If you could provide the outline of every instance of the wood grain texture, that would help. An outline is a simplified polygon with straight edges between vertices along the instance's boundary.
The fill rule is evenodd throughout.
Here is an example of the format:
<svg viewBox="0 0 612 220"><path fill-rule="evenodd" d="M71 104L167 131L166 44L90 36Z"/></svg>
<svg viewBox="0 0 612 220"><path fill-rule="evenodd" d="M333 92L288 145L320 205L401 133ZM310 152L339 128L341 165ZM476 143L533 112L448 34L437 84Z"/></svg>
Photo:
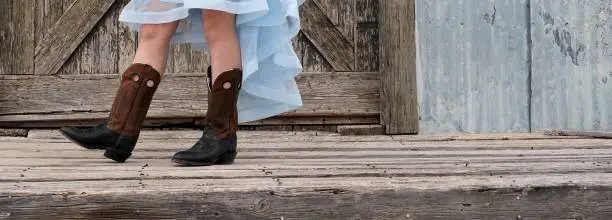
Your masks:
<svg viewBox="0 0 612 220"><path fill-rule="evenodd" d="M118 43L119 43L118 26L119 21L118 21L120 12L122 8L121 0L116 0L114 4L110 7L105 15L101 19L98 25L90 34L98 36L90 36L93 38L97 38L98 47L97 54L91 54L98 57L98 61L92 73L95 74L119 74L120 72L118 67L119 53L120 49Z"/></svg>
<svg viewBox="0 0 612 220"><path fill-rule="evenodd" d="M0 6L0 51L4 51L0 55L0 75L5 75L12 74L12 64L13 60L12 51L12 43L14 35L13 32L12 18L11 13L14 1L14 0L1 3Z"/></svg>
<svg viewBox="0 0 612 220"><path fill-rule="evenodd" d="M169 159L173 153L197 140L200 131L144 131L132 159L120 165L113 163L102 157L102 152L83 150L62 137L57 130L31 130L27 137L0 137L0 174L0 217L7 219L51 218L56 219L76 218L93 219L125 218L134 219L172 219L185 217L213 219L509 219L603 219L612 214L610 161L612 154L609 141L589 138L552 137L538 134L403 135L347 136L314 132L240 131L238 159L234 165L205 167L181 167L173 165Z"/></svg>
<svg viewBox="0 0 612 220"><path fill-rule="evenodd" d="M0 122L0 126L15 128L58 128L64 126L90 126L102 123L107 119L108 113L77 113L68 112L59 114L23 115L12 115L8 121ZM376 124L380 122L378 113L374 113L370 115L357 116L353 115L341 116L293 116L294 113L283 113L281 115L250 122L240 124L239 128L247 130L255 126L270 125L274 125L278 126L291 124L292 125L331 125L354 124ZM169 128L186 126L191 127L197 126L202 127L205 123L205 117L188 117L182 118L175 117L171 118L148 118L144 121L143 126L155 128Z"/></svg>
<svg viewBox="0 0 612 220"><path fill-rule="evenodd" d="M355 11L356 1L354 0L311 0L315 1L322 11L333 25L341 32L346 39L352 42L355 36L356 15Z"/></svg>
<svg viewBox="0 0 612 220"><path fill-rule="evenodd" d="M301 142L307 140L310 142L322 141L347 142L375 142L398 141L403 143L412 145L427 149L432 147L432 145L453 147L460 148L468 146L474 147L472 143L476 141L481 145L509 148L517 147L527 149L544 146L562 148L564 147L554 144L575 139L576 141L567 142L579 147L590 146L608 146L612 144L606 140L584 137L556 136L551 136L535 133L484 134L459 134L429 135L386 135L364 136L342 136L336 133L325 133L325 134L314 132L291 132L287 131L283 132L259 131L239 131L242 141L240 142L253 141L271 143L283 143L289 140ZM145 140L191 139L198 139L201 135L201 131L197 130L168 131L162 130L147 130L140 136ZM28 134L28 139L23 140L31 142L35 140L48 141L51 139L62 140L67 143L64 136L56 129L31 129ZM299 139L293 136L307 137L307 139ZM266 136L268 139L257 140ZM321 137L323 136L334 136L332 137ZM429 143L429 145L422 145L425 143ZM316 136L315 140L311 136Z"/></svg>
<svg viewBox="0 0 612 220"><path fill-rule="evenodd" d="M114 2L114 0L98 0L94 1L76 1L71 6L54 25L36 47L35 54L35 59L36 67L34 71L34 75L51 75L57 73L65 62L103 16Z"/></svg>
<svg viewBox="0 0 612 220"><path fill-rule="evenodd" d="M329 63L317 49L308 39L304 34L305 33L300 32L292 41L293 47L297 54L303 68L303 71L308 72L330 72L334 71L333 67Z"/></svg>
<svg viewBox="0 0 612 220"><path fill-rule="evenodd" d="M380 56L381 64L380 68L381 74L381 121L386 127L386 132L390 134L409 134L418 133L419 127L419 119L417 93L416 70L415 14L415 0L390 0L388 1L380 1L380 11L379 15L380 27Z"/></svg>
<svg viewBox="0 0 612 220"><path fill-rule="evenodd" d="M80 73L80 69L81 63L79 60L81 57L81 51L82 50L77 47L75 50L64 63L62 67L57 73L57 75L73 75L78 74ZM75 2L77 0L63 0L63 10L64 12L68 10Z"/></svg>
<svg viewBox="0 0 612 220"><path fill-rule="evenodd" d="M385 134L385 128L383 125L377 124L373 124L369 125L344 125L338 126L337 130L339 134L346 135L363 135L367 136L372 135L380 135Z"/></svg>
<svg viewBox="0 0 612 220"><path fill-rule="evenodd" d="M36 0L20 0L19 3L14 2L11 11L13 17L12 20L13 32L12 49L10 53L12 57L12 74L18 75L33 74L34 70L35 36Z"/></svg>
<svg viewBox="0 0 612 220"><path fill-rule="evenodd" d="M356 30L355 39L355 59L356 71L379 71L379 30L378 28L379 0L355 0L356 8L355 25Z"/></svg>
<svg viewBox="0 0 612 220"><path fill-rule="evenodd" d="M36 14L35 33L36 45L39 45L41 40L43 39L47 33L55 24L63 14L65 8L69 7L73 1L66 3L65 1L51 0L36 1ZM65 3L67 6L63 7Z"/></svg>
<svg viewBox="0 0 612 220"><path fill-rule="evenodd" d="M545 130L543 133L547 135L556 136L577 136L588 137L599 138L612 139L612 132L591 131L570 130L562 129L548 129L550 130Z"/></svg>
<svg viewBox="0 0 612 220"><path fill-rule="evenodd" d="M300 7L302 27L302 31L309 40L319 51L336 71L350 71L354 70L354 60L355 56L353 42L346 39L342 33L327 17L321 10L316 1L307 1Z"/></svg>
<svg viewBox="0 0 612 220"><path fill-rule="evenodd" d="M489 191L466 190L432 191L423 192L406 189L376 189L366 190L351 188L322 188L314 189L293 187L288 189L221 192L199 192L195 193L175 192L153 195L138 193L131 196L126 195L116 196L102 193L90 194L86 192L80 195L72 194L63 196L41 195L20 195L0 198L0 202L9 204L3 213L11 213L11 216L24 219L43 217L58 219L68 218L99 219L115 219L119 218L140 219L164 219L181 218L187 216L200 219L384 219L532 219L603 219L612 214L612 208L606 199L612 195L610 187L601 186L584 189L578 186L559 186L534 189L524 188L526 192L515 192L511 190ZM553 202L549 202L550 198L557 198Z"/></svg>
<svg viewBox="0 0 612 220"><path fill-rule="evenodd" d="M0 92L7 95L0 98L0 121L5 123L19 121L29 121L57 119L78 119L76 117L86 117L79 120L106 117L113 99L118 81L115 75L98 74L96 75L40 76L33 77L3 76L0 80ZM378 73L302 73L297 80L304 102L304 107L294 112L290 112L285 115L302 116L353 116L357 117L378 115L379 102L379 78ZM206 100L205 75L200 73L192 74L167 74L153 100L148 116L154 118L200 118L204 116L206 111Z"/></svg>
<svg viewBox="0 0 612 220"><path fill-rule="evenodd" d="M126 24L122 22L118 22L117 28L118 46L118 62L117 66L120 73L126 69L133 63L133 59L136 51L137 45L137 32L130 29ZM125 7L129 2L129 0L122 0L118 2L121 8Z"/></svg>

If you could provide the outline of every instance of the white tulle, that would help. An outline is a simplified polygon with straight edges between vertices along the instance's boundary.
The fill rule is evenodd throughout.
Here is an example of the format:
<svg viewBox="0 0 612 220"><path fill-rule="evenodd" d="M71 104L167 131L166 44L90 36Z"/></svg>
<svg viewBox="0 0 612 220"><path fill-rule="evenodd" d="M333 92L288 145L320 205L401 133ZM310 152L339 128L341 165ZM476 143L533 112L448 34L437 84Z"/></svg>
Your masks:
<svg viewBox="0 0 612 220"><path fill-rule="evenodd" d="M242 88L238 101L238 113L239 123L257 120L277 115L281 113L297 109L302 106L302 100L294 77L302 71L302 67L298 58L293 49L291 41L296 35L300 28L300 24L298 8L305 0L132 0L123 9L118 20L124 22L134 30L138 31L141 24L164 23L181 20L181 25L173 37L171 42L176 44L181 43L190 43L193 49L208 52L208 47L204 35L201 17L202 9L214 9L236 14L236 28L241 49L243 76Z"/></svg>

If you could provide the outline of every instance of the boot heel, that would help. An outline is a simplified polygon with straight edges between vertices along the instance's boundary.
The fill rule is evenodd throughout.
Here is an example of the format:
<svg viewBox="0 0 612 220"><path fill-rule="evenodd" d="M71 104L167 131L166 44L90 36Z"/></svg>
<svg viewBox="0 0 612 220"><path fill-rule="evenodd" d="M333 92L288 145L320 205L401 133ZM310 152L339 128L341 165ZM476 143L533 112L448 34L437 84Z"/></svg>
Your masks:
<svg viewBox="0 0 612 220"><path fill-rule="evenodd" d="M126 152L115 148L107 148L104 154L104 156L117 162L123 163L124 162L131 156L131 153L130 152Z"/></svg>
<svg viewBox="0 0 612 220"><path fill-rule="evenodd" d="M221 156L216 162L216 164L222 165L226 165L233 164L235 160L237 153L238 152L230 152L232 153L227 153Z"/></svg>

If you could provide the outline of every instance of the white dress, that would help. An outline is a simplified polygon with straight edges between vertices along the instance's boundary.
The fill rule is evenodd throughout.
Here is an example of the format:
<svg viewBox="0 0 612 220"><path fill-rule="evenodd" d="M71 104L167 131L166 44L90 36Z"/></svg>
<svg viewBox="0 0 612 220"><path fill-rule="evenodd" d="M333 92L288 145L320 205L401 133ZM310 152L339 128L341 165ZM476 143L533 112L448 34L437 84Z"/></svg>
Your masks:
<svg viewBox="0 0 612 220"><path fill-rule="evenodd" d="M239 123L257 120L277 115L281 113L297 109L302 106L302 99L294 78L302 71L302 66L292 46L291 40L296 36L300 28L300 24L298 8L305 0L132 0L122 10L119 19L137 32L141 24L166 23L178 20L187 19L186 26L181 26L172 38L171 43L190 43L193 49L208 52L201 19L202 9L213 9L236 14L236 28L241 49L243 76L242 88L238 100L238 117Z"/></svg>

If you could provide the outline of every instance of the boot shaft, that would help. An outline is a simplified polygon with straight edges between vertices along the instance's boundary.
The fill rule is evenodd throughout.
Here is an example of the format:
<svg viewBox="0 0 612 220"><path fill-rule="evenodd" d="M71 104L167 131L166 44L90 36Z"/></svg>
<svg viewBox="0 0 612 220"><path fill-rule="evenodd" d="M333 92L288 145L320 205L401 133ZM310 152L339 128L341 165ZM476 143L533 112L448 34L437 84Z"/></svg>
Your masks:
<svg viewBox="0 0 612 220"><path fill-rule="evenodd" d="M222 73L212 82L211 68L209 66L208 71L208 77L209 81L208 86L209 90L208 95L208 109L206 117L207 124L211 127L217 139L225 139L229 137L237 131L238 114L237 113L237 103L239 92L241 88L242 78L242 71L239 69L233 69Z"/></svg>
<svg viewBox="0 0 612 220"><path fill-rule="evenodd" d="M118 89L112 106L108 124L109 129L122 135L137 137L140 132L140 129L150 106L153 96L156 91L161 80L161 74L149 65L145 64L136 63L127 68L122 75L120 85Z"/></svg>

